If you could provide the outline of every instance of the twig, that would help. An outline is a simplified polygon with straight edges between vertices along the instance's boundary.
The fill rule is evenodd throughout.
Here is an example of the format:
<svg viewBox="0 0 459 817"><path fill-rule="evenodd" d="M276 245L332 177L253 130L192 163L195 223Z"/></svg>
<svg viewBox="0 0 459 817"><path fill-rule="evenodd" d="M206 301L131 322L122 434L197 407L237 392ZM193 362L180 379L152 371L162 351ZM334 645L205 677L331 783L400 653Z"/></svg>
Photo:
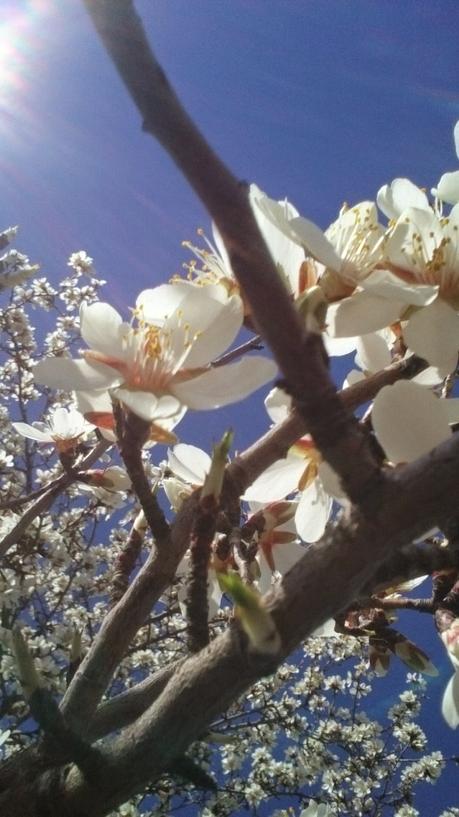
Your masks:
<svg viewBox="0 0 459 817"><path fill-rule="evenodd" d="M34 519L48 510L57 496L61 493L78 479L77 473L71 474L65 473L55 481L23 515L17 524L3 539L0 543L0 559L6 554L10 547L17 543ZM88 468L102 455L111 444L107 440L102 440L95 447L82 461L79 465L79 472Z"/></svg>
<svg viewBox="0 0 459 817"><path fill-rule="evenodd" d="M183 108L151 50L141 22L130 1L114 4L105 0L83 0L102 40L143 119L143 128L157 139L172 157L213 217L221 233L229 255L231 266L249 304L254 322L269 345L311 434L325 458L340 476L347 493L354 502L365 503L382 480L379 467L358 424L339 399L330 376L321 336L306 331L263 241L250 206L245 185L241 185L211 149Z"/></svg>

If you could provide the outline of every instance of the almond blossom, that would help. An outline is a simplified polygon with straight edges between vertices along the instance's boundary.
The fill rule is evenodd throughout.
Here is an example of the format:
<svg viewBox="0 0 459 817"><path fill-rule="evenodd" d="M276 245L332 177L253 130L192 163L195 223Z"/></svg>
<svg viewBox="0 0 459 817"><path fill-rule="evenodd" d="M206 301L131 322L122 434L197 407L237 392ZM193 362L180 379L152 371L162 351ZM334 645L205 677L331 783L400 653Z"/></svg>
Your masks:
<svg viewBox="0 0 459 817"><path fill-rule="evenodd" d="M90 348L84 351L82 359L48 358L38 363L34 371L36 382L56 388L90 391L104 389L143 419L158 423L179 413L183 405L196 409L216 408L243 398L274 377L276 367L271 360L259 356L247 357L226 366L212 367L211 361L223 353L236 337L241 327L243 318L241 300L233 296L223 302L208 296L203 289L169 285L142 292L138 297L133 325L124 322L118 312L107 303L83 304L80 313L81 335Z"/></svg>
<svg viewBox="0 0 459 817"><path fill-rule="evenodd" d="M12 422L13 426L20 435L43 444L54 444L59 453L63 453L76 447L84 436L94 430L95 426L85 420L84 416L76 409L59 407L52 412L48 422L35 422L31 424L20 422Z"/></svg>
<svg viewBox="0 0 459 817"><path fill-rule="evenodd" d="M432 188L432 193L438 200L446 202L453 205L459 202L459 171L444 173L440 179L436 188ZM456 153L459 159L459 121L455 123L454 132L454 140Z"/></svg>
<svg viewBox="0 0 459 817"><path fill-rule="evenodd" d="M307 542L316 542L323 534L332 509L333 499L324 485L324 479L328 483L333 479L329 473L331 469L322 460L310 437L306 435L291 446L285 458L278 460L265 470L244 494L244 500L260 502L265 504L279 500L298 491L299 500L295 516L296 529L300 537ZM273 389L265 400L265 405L269 415L274 422L280 422L287 415L290 408L290 398L278 389ZM342 493L337 485L337 492Z"/></svg>
<svg viewBox="0 0 459 817"><path fill-rule="evenodd" d="M305 259L302 247L288 236L265 212L265 203L270 201L264 192L260 190L256 184L251 184L249 188L249 201L257 224L274 262L284 282L291 293L296 297L305 289L306 281L302 266ZM202 264L202 269L196 269L195 261L187 264L189 280L194 284L215 287L219 286L227 296L239 291L239 286L234 276L228 254L221 236L214 222L212 228L213 243L207 239L202 230L198 231L207 245L207 249L197 247L190 242L184 242L184 246L189 248ZM286 219L297 217L298 213L295 207L286 200L273 203L282 211ZM175 282L182 282L178 277Z"/></svg>

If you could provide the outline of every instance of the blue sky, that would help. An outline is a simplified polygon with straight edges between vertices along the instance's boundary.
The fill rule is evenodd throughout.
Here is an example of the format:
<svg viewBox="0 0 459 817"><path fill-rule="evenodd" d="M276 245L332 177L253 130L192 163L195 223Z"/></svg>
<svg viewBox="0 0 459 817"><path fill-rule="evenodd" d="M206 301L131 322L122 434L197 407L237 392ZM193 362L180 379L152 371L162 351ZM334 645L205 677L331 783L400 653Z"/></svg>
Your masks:
<svg viewBox="0 0 459 817"><path fill-rule="evenodd" d="M451 130L459 117L458 52L459 6L456 0L319 0L139 0L137 5L159 57L183 101L215 148L239 177L256 182L274 198L287 196L303 214L326 228L343 203L374 197L378 187L397 176L408 176L421 186L432 187L443 171L457 169ZM209 219L159 146L141 131L139 117L100 45L79 0L2 0L0 22L0 226L21 225L19 244L53 281L65 274L68 254L82 248L94 257L99 274L108 281L105 298L126 312L141 289L164 281L179 270L187 256L180 241L194 238L197 226L209 230ZM207 446L236 418L236 444L241 448L267 427L260 396L247 405L221 411L202 422L202 416L187 418L180 429L184 438ZM438 688L431 693L433 708L439 696Z"/></svg>

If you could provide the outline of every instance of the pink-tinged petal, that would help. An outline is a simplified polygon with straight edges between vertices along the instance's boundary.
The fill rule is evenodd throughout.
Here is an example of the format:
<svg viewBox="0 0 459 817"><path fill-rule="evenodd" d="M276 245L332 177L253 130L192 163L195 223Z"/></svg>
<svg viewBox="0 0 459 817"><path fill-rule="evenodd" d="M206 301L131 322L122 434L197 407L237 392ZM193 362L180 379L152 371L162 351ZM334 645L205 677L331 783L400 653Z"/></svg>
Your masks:
<svg viewBox="0 0 459 817"><path fill-rule="evenodd" d="M285 575L306 553L306 548L297 541L293 541L285 544L274 545L272 552L274 560L275 568L281 575Z"/></svg>
<svg viewBox="0 0 459 817"><path fill-rule="evenodd" d="M374 373L380 371L391 364L391 355L386 341L382 333L374 332L360 337L357 342L357 353L355 359L355 363L365 372Z"/></svg>
<svg viewBox="0 0 459 817"><path fill-rule="evenodd" d="M455 672L449 681L445 690L442 701L442 715L448 725L453 729L457 728L459 724L459 672Z"/></svg>
<svg viewBox="0 0 459 817"><path fill-rule="evenodd" d="M330 337L326 331L322 336L322 338L328 355L332 357L337 356L343 356L352 353L356 348L358 337Z"/></svg>
<svg viewBox="0 0 459 817"><path fill-rule="evenodd" d="M306 249L308 255L310 255L327 267L337 272L340 271L342 262L331 243L326 237L321 229L311 221L300 216L290 220L289 225L294 232L298 242Z"/></svg>
<svg viewBox="0 0 459 817"><path fill-rule="evenodd" d="M284 391L280 387L276 387L271 390L265 399L264 403L268 414L273 423L279 423L285 420L288 416L291 410L292 398Z"/></svg>
<svg viewBox="0 0 459 817"><path fill-rule="evenodd" d="M459 202L459 171L449 172L442 175L434 192L438 199L453 205Z"/></svg>
<svg viewBox="0 0 459 817"><path fill-rule="evenodd" d="M204 365L216 359L228 349L236 338L241 328L243 320L243 308L242 301L239 295L234 295L221 302L209 298L205 299L201 296L194 303L195 309L193 313L184 306L184 319L192 326L196 326L199 335L193 343L186 360L186 368L194 368Z"/></svg>
<svg viewBox="0 0 459 817"><path fill-rule="evenodd" d="M364 290L369 291L373 294L389 299L394 300L407 304L422 306L432 303L438 295L439 287L435 286L420 284L410 284L390 271L383 269L373 270L368 277L361 281L360 285Z"/></svg>
<svg viewBox="0 0 459 817"><path fill-rule="evenodd" d="M193 409L205 409L218 408L241 400L271 380L277 372L277 368L273 361L260 356L245 357L236 363L214 368L197 377L182 383L173 384L172 388L173 392L182 403Z"/></svg>
<svg viewBox="0 0 459 817"><path fill-rule="evenodd" d="M439 368L447 368L450 373L456 368L459 345L459 317L454 309L441 298L437 298L432 304L419 310L412 315L403 331L405 341L409 349L425 359L432 365Z"/></svg>
<svg viewBox="0 0 459 817"><path fill-rule="evenodd" d="M176 310L180 308L185 298L189 295L190 291L194 294L196 287L191 282L185 281L177 281L176 283L170 284L166 284L150 289L143 290L139 295L136 301L136 309L138 312L139 318L155 325L162 326L166 319L172 315Z"/></svg>
<svg viewBox="0 0 459 817"><path fill-rule="evenodd" d="M410 207L414 207L422 209L428 209L429 205L427 197L425 193L408 179L404 178L397 178L389 185L384 185L378 192L376 201L379 208L388 219L397 219L404 210Z"/></svg>
<svg viewBox="0 0 459 817"><path fill-rule="evenodd" d="M304 541L310 543L318 541L323 534L332 509L332 498L325 492L320 479L316 479L302 493L298 507L295 516L295 520L298 533Z"/></svg>
<svg viewBox="0 0 459 817"><path fill-rule="evenodd" d="M301 478L307 465L307 461L302 457L290 456L285 459L279 460L274 463L261 474L254 482L245 493L244 498L247 501L251 501L260 502L264 504L278 500L283 498L297 489Z"/></svg>
<svg viewBox="0 0 459 817"><path fill-rule="evenodd" d="M395 463L410 462L425 454L449 437L451 432L442 402L423 386L407 381L399 381L393 385L384 387L375 398L372 413L372 420L375 433L389 460Z"/></svg>
<svg viewBox="0 0 459 817"><path fill-rule="evenodd" d="M210 469L211 459L208 454L199 448L188 444L179 444L168 450L168 464L173 473L185 481L194 485L202 485Z"/></svg>
<svg viewBox="0 0 459 817"><path fill-rule="evenodd" d="M12 425L21 436L34 440L41 443L52 443L53 441L49 428L45 431L38 428L32 425L21 422L13 422ZM40 424L42 425L46 427L45 424Z"/></svg>
<svg viewBox="0 0 459 817"><path fill-rule="evenodd" d="M367 292L359 292L330 306L327 312L327 326L329 335L333 337L352 337L367 334L386 327L397 321L404 306L403 303L386 299Z"/></svg>
<svg viewBox="0 0 459 817"><path fill-rule="evenodd" d="M87 390L108 388L121 382L121 377L114 369L101 363L90 363L85 360L74 360L70 358L60 358L52 357L44 359L37 364L33 371L35 382L53 388L67 390Z"/></svg>
<svg viewBox="0 0 459 817"><path fill-rule="evenodd" d="M121 340L123 335L129 330L129 325L123 322L121 317L117 311L107 303L96 302L92 304L81 303L80 312L81 336L90 348L107 355L111 357L124 356Z"/></svg>

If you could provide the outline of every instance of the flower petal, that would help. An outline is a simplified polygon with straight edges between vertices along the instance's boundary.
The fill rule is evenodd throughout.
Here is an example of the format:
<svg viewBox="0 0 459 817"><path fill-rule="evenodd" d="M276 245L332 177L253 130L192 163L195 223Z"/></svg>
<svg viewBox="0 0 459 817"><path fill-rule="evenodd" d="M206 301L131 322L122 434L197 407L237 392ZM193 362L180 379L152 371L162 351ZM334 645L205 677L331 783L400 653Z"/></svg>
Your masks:
<svg viewBox="0 0 459 817"><path fill-rule="evenodd" d="M374 373L383 369L391 364L391 355L386 341L382 332L376 332L363 335L358 339L356 347L357 351L355 362L364 372Z"/></svg>
<svg viewBox="0 0 459 817"><path fill-rule="evenodd" d="M281 575L285 575L306 553L306 548L297 541L291 542L273 546L273 555L275 568Z"/></svg>
<svg viewBox="0 0 459 817"><path fill-rule="evenodd" d="M265 399L264 404L270 419L275 423L279 423L285 420L291 411L292 399L284 390L278 387L271 390Z"/></svg>
<svg viewBox="0 0 459 817"><path fill-rule="evenodd" d="M318 541L323 534L332 508L332 498L326 494L320 479L315 479L302 493L298 507L295 516L295 520L298 533L303 540L309 543Z"/></svg>
<svg viewBox="0 0 459 817"><path fill-rule="evenodd" d="M228 298L223 302L208 298L204 300L202 296L193 301L193 307L187 302L183 306L184 318L192 327L197 325L199 334L193 343L186 360L186 368L193 368L205 365L224 353L233 342L238 334L243 322L243 308L242 301L238 294ZM198 289L198 293L203 291Z"/></svg>
<svg viewBox="0 0 459 817"><path fill-rule="evenodd" d="M397 178L389 185L385 185L378 191L376 200L379 208L389 219L397 219L404 210L410 207L414 207L422 209L429 209L429 205L427 197L425 193L408 179L404 178Z"/></svg>
<svg viewBox="0 0 459 817"><path fill-rule="evenodd" d="M165 320L173 314L181 305L190 292L194 293L196 288L191 282L185 281L178 281L172 284L164 284L154 288L143 290L136 299L136 308L140 319L158 326L162 326Z"/></svg>
<svg viewBox="0 0 459 817"><path fill-rule="evenodd" d="M101 363L90 363L82 359L74 360L70 358L62 358L50 357L44 359L37 364L33 371L35 382L44 385L54 388L68 390L88 390L106 388L120 383L122 379L114 369Z"/></svg>
<svg viewBox="0 0 459 817"><path fill-rule="evenodd" d="M397 321L404 305L400 302L389 300L367 292L357 292L351 296L331 305L327 312L328 333L333 337L352 337L369 333L386 327Z"/></svg>
<svg viewBox="0 0 459 817"><path fill-rule="evenodd" d="M302 248L274 224L272 219L268 218L258 204L259 199L264 195L255 184L250 185L249 198L257 223L274 262L287 278L292 292L297 295L299 288L299 271L304 259L304 252ZM298 216L296 209L286 201L285 210L288 219Z"/></svg>
<svg viewBox="0 0 459 817"><path fill-rule="evenodd" d="M339 273L341 266L341 259L330 242L319 227L309 220L300 216L290 220L289 225L300 244L306 249L307 253L319 261L325 266Z"/></svg>
<svg viewBox="0 0 459 817"><path fill-rule="evenodd" d="M211 459L208 454L201 449L189 444L178 444L172 449L168 449L168 464L173 473L188 483L195 485L202 485L210 469Z"/></svg>
<svg viewBox="0 0 459 817"><path fill-rule="evenodd" d="M435 285L414 284L410 284L388 270L382 269L378 269L369 274L360 284L363 289L371 291L372 294L409 304L423 306L432 303L438 295L439 287Z"/></svg>
<svg viewBox="0 0 459 817"><path fill-rule="evenodd" d="M259 356L252 356L243 359L235 363L213 368L197 377L181 383L173 384L171 390L183 404L193 409L206 409L217 408L241 400L271 380L277 372L277 368L273 361L267 358Z"/></svg>
<svg viewBox="0 0 459 817"><path fill-rule="evenodd" d="M306 460L302 457L293 456L289 456L285 459L282 459L275 462L260 475L247 490L244 496L245 501L253 501L260 502L264 504L278 500L283 498L297 489L299 481L303 474L307 464Z"/></svg>
<svg viewBox="0 0 459 817"><path fill-rule="evenodd" d="M438 199L453 205L459 202L459 171L449 172L442 175L434 192Z"/></svg>
<svg viewBox="0 0 459 817"><path fill-rule="evenodd" d="M375 433L389 460L395 463L409 462L418 458L448 438L451 433L443 402L422 386L408 381L399 381L393 385L382 388L374 402L372 413L372 420Z"/></svg>
<svg viewBox="0 0 459 817"><path fill-rule="evenodd" d="M417 354L424 358L432 365L439 368L448 367L449 373L456 368L459 345L459 316L444 300L438 298L432 304L419 310L412 315L403 331L405 341L408 347Z"/></svg>
<svg viewBox="0 0 459 817"><path fill-rule="evenodd" d="M112 357L119 357L124 360L124 355L121 343L122 335L129 331L129 325L123 322L121 316L113 307L106 303L97 302L92 304L82 303L80 309L81 335L89 347Z"/></svg>
<svg viewBox="0 0 459 817"><path fill-rule="evenodd" d="M13 422L12 425L21 436L34 440L41 443L54 443L49 427L47 431L42 430L32 425L21 422Z"/></svg>

